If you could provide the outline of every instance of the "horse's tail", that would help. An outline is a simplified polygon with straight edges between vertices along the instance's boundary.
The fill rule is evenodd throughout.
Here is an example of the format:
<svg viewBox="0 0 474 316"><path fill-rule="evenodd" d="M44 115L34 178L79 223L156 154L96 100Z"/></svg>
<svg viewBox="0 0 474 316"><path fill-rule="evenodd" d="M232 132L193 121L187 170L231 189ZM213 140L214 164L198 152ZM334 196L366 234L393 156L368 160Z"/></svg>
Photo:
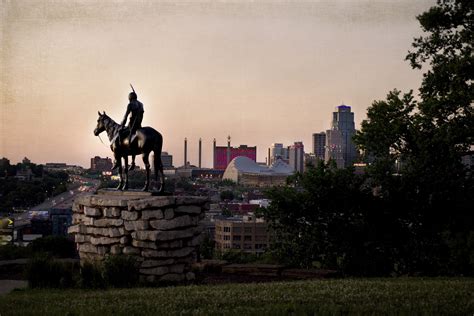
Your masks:
<svg viewBox="0 0 474 316"><path fill-rule="evenodd" d="M161 135L159 135L159 140L156 145L153 151L154 151L154 162L155 181L158 181L159 173L161 174L161 185L160 192L163 192L164 188L164 176L163 165L161 157L162 147L163 140Z"/></svg>

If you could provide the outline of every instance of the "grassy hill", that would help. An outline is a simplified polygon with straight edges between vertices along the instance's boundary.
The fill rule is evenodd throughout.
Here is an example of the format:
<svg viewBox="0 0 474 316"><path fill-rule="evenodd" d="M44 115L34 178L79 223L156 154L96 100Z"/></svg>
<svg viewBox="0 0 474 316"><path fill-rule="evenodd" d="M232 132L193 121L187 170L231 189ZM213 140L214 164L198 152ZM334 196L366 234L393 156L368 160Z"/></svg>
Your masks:
<svg viewBox="0 0 474 316"><path fill-rule="evenodd" d="M52 290L48 289L15 291L0 298L0 315L134 315L138 314L155 315L207 315L211 314L240 315L275 315L350 314L376 315L385 314L472 315L474 311L474 279L464 278L423 279L419 278L398 278L396 279L356 279L322 280L251 284L202 285L155 288L144 288L97 290Z"/></svg>

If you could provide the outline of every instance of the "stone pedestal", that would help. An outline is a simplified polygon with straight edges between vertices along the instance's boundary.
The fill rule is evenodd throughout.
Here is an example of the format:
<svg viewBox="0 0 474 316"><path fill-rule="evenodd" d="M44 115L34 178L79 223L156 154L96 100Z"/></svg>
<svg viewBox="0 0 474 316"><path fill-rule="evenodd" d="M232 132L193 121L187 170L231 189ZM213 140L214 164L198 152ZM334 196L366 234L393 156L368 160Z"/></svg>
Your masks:
<svg viewBox="0 0 474 316"><path fill-rule="evenodd" d="M117 255L122 254L134 256L140 264L140 277L141 281L156 282L162 281L171 282L176 282L195 279L190 266L196 261L196 249L202 240L204 227L199 224L209 204L206 198L182 196L153 196L149 193L129 191L124 192L103 190L96 194L88 194L80 196L75 200L73 207L73 223L68 232L74 235L81 261L100 261L110 255Z"/></svg>

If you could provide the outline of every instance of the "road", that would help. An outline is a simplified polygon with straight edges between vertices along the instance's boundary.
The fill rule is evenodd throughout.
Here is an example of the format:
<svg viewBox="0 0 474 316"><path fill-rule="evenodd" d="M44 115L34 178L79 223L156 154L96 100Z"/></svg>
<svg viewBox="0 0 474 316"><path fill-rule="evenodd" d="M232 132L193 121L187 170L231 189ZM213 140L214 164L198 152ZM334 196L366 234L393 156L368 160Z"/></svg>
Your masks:
<svg viewBox="0 0 474 316"><path fill-rule="evenodd" d="M49 198L42 203L36 206L29 209L29 211L35 211L48 210L52 208L64 209L71 208L74 200L78 195L95 191L98 187L101 181L76 175L71 175L71 179L74 181L70 185L70 190L50 198ZM20 225L28 223L30 219L28 217L28 212L23 212L25 213L16 214L13 216L15 220L15 226L20 226Z"/></svg>

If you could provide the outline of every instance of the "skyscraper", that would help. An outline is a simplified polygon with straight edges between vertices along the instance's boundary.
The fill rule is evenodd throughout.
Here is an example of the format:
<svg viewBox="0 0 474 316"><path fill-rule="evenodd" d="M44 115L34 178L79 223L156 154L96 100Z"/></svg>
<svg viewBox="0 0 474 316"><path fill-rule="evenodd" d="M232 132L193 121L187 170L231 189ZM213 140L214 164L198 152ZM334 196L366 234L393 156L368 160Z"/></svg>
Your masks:
<svg viewBox="0 0 474 316"><path fill-rule="evenodd" d="M341 105L336 108L336 112L333 112L333 117L331 129L326 132L326 143L325 160L326 162L332 159L336 161L338 168L343 168L352 165L357 155L355 146L352 139L355 133L354 114L351 110L351 107L346 105Z"/></svg>
<svg viewBox="0 0 474 316"><path fill-rule="evenodd" d="M326 138L326 134L325 132L321 132L319 133L315 133L312 135L313 143L313 153L317 159L324 160L325 158L325 152Z"/></svg>
<svg viewBox="0 0 474 316"><path fill-rule="evenodd" d="M302 142L295 142L294 144L289 147L289 164L292 169L296 172L304 173L304 146Z"/></svg>
<svg viewBox="0 0 474 316"><path fill-rule="evenodd" d="M283 146L283 144L279 143L274 143L269 147L268 154L267 165L272 165L276 160L280 159L287 163L289 162L288 149L287 147Z"/></svg>

